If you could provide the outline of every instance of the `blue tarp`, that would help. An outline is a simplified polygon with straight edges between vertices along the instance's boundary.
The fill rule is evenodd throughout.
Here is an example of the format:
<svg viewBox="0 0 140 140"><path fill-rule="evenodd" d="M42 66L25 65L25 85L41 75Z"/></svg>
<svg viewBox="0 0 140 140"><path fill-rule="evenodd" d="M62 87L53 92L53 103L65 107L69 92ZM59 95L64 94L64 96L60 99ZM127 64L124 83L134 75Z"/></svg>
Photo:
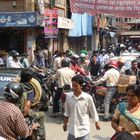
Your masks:
<svg viewBox="0 0 140 140"><path fill-rule="evenodd" d="M93 20L92 16L88 15L87 13L81 14L76 13L72 13L72 17L71 18L74 22L74 29L69 30L69 36L72 37L77 37L89 35L92 35L92 26Z"/></svg>

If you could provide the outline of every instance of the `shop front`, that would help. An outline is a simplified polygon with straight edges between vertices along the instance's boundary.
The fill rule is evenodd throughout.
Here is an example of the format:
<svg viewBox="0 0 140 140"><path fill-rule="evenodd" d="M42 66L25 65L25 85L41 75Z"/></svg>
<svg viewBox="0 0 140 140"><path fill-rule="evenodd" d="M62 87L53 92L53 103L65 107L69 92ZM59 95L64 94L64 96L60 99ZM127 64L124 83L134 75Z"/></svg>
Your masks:
<svg viewBox="0 0 140 140"><path fill-rule="evenodd" d="M20 53L24 51L24 47L25 41L24 43L25 36L24 38L25 34L25 31L22 29L10 28L6 29L8 28L5 29L1 28L0 31L0 50L6 50L4 51L8 52L12 50L16 50Z"/></svg>
<svg viewBox="0 0 140 140"><path fill-rule="evenodd" d="M4 51L8 52L12 50L16 50L20 53L23 53L27 51L28 45L27 40L28 42L28 32L35 30L36 24L36 13L34 12L13 12L11 13L5 12L1 13L0 14L0 50L6 50ZM31 45L30 47L32 47Z"/></svg>

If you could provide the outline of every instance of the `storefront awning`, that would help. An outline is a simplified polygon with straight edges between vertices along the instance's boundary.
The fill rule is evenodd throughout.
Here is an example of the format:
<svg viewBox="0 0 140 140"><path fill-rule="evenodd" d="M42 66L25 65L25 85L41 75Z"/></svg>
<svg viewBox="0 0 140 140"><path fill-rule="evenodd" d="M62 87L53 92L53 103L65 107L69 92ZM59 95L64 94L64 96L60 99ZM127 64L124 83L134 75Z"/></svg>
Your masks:
<svg viewBox="0 0 140 140"><path fill-rule="evenodd" d="M128 38L132 38L133 40L133 38L138 39L140 39L140 36L131 36Z"/></svg>
<svg viewBox="0 0 140 140"><path fill-rule="evenodd" d="M140 36L140 31L127 31L122 33L121 32L121 36Z"/></svg>

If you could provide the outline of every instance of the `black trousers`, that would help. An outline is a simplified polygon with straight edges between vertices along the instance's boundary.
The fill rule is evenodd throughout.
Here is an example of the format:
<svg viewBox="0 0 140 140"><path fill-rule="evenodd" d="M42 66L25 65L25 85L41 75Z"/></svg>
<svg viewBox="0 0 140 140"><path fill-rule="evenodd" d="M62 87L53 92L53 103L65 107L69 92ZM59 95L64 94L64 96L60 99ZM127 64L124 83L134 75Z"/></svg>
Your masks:
<svg viewBox="0 0 140 140"><path fill-rule="evenodd" d="M53 113L56 113L60 111L60 106L59 102L62 94L63 88L58 88L54 96L53 103Z"/></svg>

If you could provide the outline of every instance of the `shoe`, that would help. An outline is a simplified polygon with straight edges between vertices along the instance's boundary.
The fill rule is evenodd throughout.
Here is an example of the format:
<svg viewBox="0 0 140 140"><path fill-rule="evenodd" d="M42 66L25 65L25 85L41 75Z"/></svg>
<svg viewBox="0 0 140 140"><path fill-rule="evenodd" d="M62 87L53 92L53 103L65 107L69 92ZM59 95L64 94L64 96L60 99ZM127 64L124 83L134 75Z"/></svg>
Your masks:
<svg viewBox="0 0 140 140"><path fill-rule="evenodd" d="M57 118L59 116L55 113L51 113L53 114L49 115L49 117L53 118Z"/></svg>
<svg viewBox="0 0 140 140"><path fill-rule="evenodd" d="M108 122L112 120L108 117L105 118L104 116L103 120L104 122Z"/></svg>
<svg viewBox="0 0 140 140"><path fill-rule="evenodd" d="M45 137L39 137L38 135L37 139L40 140L46 140Z"/></svg>

